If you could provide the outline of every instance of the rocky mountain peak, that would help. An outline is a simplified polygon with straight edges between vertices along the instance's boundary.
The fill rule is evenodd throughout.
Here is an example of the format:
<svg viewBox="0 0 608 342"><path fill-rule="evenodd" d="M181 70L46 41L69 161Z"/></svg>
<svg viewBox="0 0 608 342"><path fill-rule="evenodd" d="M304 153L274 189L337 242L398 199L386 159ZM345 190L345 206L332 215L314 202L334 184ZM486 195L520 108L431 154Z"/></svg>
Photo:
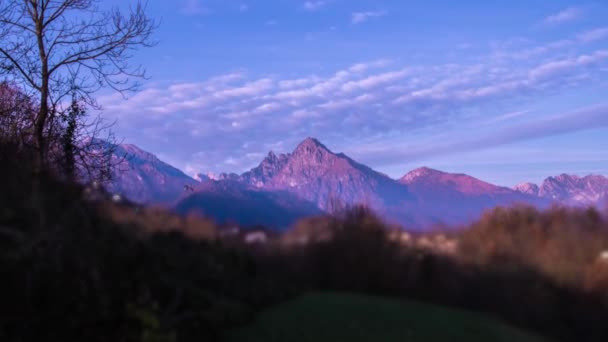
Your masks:
<svg viewBox="0 0 608 342"><path fill-rule="evenodd" d="M570 205L603 205L608 193L608 178L600 175L589 175L584 177L580 177L575 175L562 174L557 176L547 178L540 187L539 196L553 200L562 203Z"/></svg>
<svg viewBox="0 0 608 342"><path fill-rule="evenodd" d="M315 138L308 137L299 144L296 148L293 153L294 155L305 154L327 153L331 153L328 148Z"/></svg>
<svg viewBox="0 0 608 342"><path fill-rule="evenodd" d="M424 178L441 175L445 173L428 167L420 167L409 172L400 179L401 182L407 184L419 179Z"/></svg>
<svg viewBox="0 0 608 342"><path fill-rule="evenodd" d="M553 178L556 178L554 179L560 182L575 182L580 180L580 177L576 175L571 175L563 173L559 175Z"/></svg>
<svg viewBox="0 0 608 342"><path fill-rule="evenodd" d="M539 186L533 183L527 182L516 185L513 189L518 192L530 195L537 196L539 195Z"/></svg>
<svg viewBox="0 0 608 342"><path fill-rule="evenodd" d="M310 137L303 140L292 153L277 155L271 154L257 167L245 173L241 177L246 184L258 188L270 190L286 190L316 204L325 210L332 200L338 200L346 204L393 202L398 199L407 198L406 188L391 179L369 168L359 164L342 154L335 154L315 138Z"/></svg>

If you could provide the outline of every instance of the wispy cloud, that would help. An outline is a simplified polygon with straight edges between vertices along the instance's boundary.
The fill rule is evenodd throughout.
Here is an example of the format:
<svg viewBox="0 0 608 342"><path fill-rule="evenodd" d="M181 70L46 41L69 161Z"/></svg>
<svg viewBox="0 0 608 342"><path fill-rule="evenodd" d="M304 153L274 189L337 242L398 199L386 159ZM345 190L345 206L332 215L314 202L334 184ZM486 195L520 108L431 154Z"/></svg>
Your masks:
<svg viewBox="0 0 608 342"><path fill-rule="evenodd" d="M511 144L517 142L536 139L602 127L608 127L608 103L564 113L559 113L544 119L539 119L524 123L510 126L491 132L479 137L455 141L442 141L437 139L435 143L427 143L416 146L408 145L406 149L398 144L379 146L352 146L352 153L365 160L380 165L400 164L402 160L412 161L431 158L446 155L474 151L479 151L490 148Z"/></svg>
<svg viewBox="0 0 608 342"><path fill-rule="evenodd" d="M352 13L351 18L351 22L354 24L360 24L365 22L372 18L375 18L384 16L388 13L385 11L368 11L366 12L358 12Z"/></svg>
<svg viewBox="0 0 608 342"><path fill-rule="evenodd" d="M203 4L201 0L180 0L182 1L180 10L183 14L190 15L197 15L206 14L210 11Z"/></svg>
<svg viewBox="0 0 608 342"><path fill-rule="evenodd" d="M315 11L319 10L325 6L327 5L327 1L318 0L316 1L307 1L303 4L303 8L308 11Z"/></svg>
<svg viewBox="0 0 608 342"><path fill-rule="evenodd" d="M241 12L245 12L249 10L249 5L245 4L241 4L239 7L239 9Z"/></svg>
<svg viewBox="0 0 608 342"><path fill-rule="evenodd" d="M349 92L357 90L366 90L377 87L383 84L388 84L396 81L405 77L408 73L407 68L402 70L392 71L380 74L374 75L361 79L350 81L342 85L341 89L344 91Z"/></svg>
<svg viewBox="0 0 608 342"><path fill-rule="evenodd" d="M583 10L579 8L575 7L569 7L557 13L548 16L542 21L546 25L555 25L573 21L578 19L583 16Z"/></svg>
<svg viewBox="0 0 608 342"><path fill-rule="evenodd" d="M601 27L603 28L599 28L584 32L578 35L578 39L581 41L586 43L604 39L608 39L608 27Z"/></svg>
<svg viewBox="0 0 608 342"><path fill-rule="evenodd" d="M291 77L260 75L242 71L215 76L199 82L175 82L171 84L152 84L126 101L115 95L98 98L109 117L119 119L120 134L154 140L170 136L189 164L220 171L241 171L255 164L256 160L235 158L226 164L226 155L236 156L263 152L279 139L289 146L305 136L312 135L330 141L357 141L366 136L409 135L412 131L434 129L445 123L469 122L494 127L517 123L529 123L535 116L521 109L546 94L552 96L603 82L608 71L608 50L592 50L592 46L574 38L565 43L561 42L521 46L504 51L504 56L512 56L525 50L535 51L527 59L495 58L493 54L476 56L461 63L407 64L397 60L381 59L346 65L337 70L298 75ZM509 133L496 134L501 140L477 140L461 145L422 149L419 153L454 153L472 148L482 143L499 144L532 136L532 129L520 126ZM549 122L536 123L535 129L556 134L562 129L580 127L570 115L562 117L554 115L568 125L554 125ZM590 125L589 112L579 112L581 120ZM505 108L497 114L487 114L487 109ZM486 113L475 118L471 113ZM486 125L490 121L501 125ZM386 151L386 160L392 151ZM390 158L398 159L398 153ZM518 130L528 135L519 135Z"/></svg>
<svg viewBox="0 0 608 342"><path fill-rule="evenodd" d="M388 66L392 61L388 59L380 59L372 62L360 63L359 63L352 65L349 69L349 71L358 73L359 72L363 72L368 70L372 68L379 68Z"/></svg>
<svg viewBox="0 0 608 342"><path fill-rule="evenodd" d="M326 77L315 75L295 79L267 78L250 79L243 73L231 73L214 77L202 82L177 83L164 87L155 87L144 90L125 102L116 97L103 98L105 107L113 111L169 113L192 110L225 116L244 117L248 112L311 111L346 108L352 105L363 105L360 110L371 114L377 111L380 105L386 111L402 112L412 110L424 110L430 108L438 112L480 104L493 99L504 99L525 94L530 96L547 91L553 92L569 85L570 78L579 78L592 70L597 79L608 65L608 50L598 50L593 52L562 59L555 59L516 68L500 68L487 64L456 65L450 64L426 67L418 66L403 67L398 65L387 70L388 64L383 60L355 64Z"/></svg>
<svg viewBox="0 0 608 342"><path fill-rule="evenodd" d="M586 66L592 64L608 59L608 50L599 50L591 54L586 54L571 58L552 61L540 65L529 71L529 76L531 81L546 79L556 75L557 74L571 71L578 67Z"/></svg>
<svg viewBox="0 0 608 342"><path fill-rule="evenodd" d="M491 124L501 122L518 118L528 115L531 111L529 110L521 110L519 111L511 112L498 116L487 121L486 123Z"/></svg>

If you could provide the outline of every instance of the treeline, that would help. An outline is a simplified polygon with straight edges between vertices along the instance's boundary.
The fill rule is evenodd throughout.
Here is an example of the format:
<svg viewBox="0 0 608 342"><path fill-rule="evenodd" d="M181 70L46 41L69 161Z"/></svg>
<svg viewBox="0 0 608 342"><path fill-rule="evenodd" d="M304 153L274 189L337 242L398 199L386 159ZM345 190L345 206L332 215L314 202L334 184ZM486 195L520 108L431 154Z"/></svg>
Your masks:
<svg viewBox="0 0 608 342"><path fill-rule="evenodd" d="M57 180L52 174L32 176L36 157L2 144L0 148L0 190L0 304L0 341L200 341L217 340L224 328L251 319L264 290L263 282L257 278L255 262L246 252L223 247L221 242L188 238L181 233L168 231L153 233L136 224L118 223L102 213L103 193L96 202L83 200L90 188Z"/></svg>
<svg viewBox="0 0 608 342"><path fill-rule="evenodd" d="M497 316L516 326L540 333L558 341L604 341L608 338L608 221L598 211L556 208L543 212L527 207L498 208L485 214L480 220L467 229L450 237L456 239L456 249L448 254L411 243L405 245L399 241L391 238L392 233L380 219L364 208L354 208L341 216L299 228L299 234L305 235L308 243L294 249L294 236L289 236L290 248L276 248L286 254L278 259L286 262L283 268L292 272L290 277L300 284L319 290L351 291L385 295L390 297L415 299L482 312ZM322 231L317 228L321 223L326 225ZM324 235L318 239L315 234ZM270 260L276 257L271 253Z"/></svg>
<svg viewBox="0 0 608 342"><path fill-rule="evenodd" d="M448 255L393 239L394 232L371 212L363 208L353 208L331 217L312 218L301 222L296 229L265 244L251 245L224 239L213 223L196 217L181 218L158 209L112 204L101 191L97 196L89 196L94 189L60 180L51 173L35 172L35 154L5 143L0 145L0 189L0 341L198 341L221 340L224 331L251 321L259 310L306 292L327 290L379 294L394 298L410 298L483 312L501 317L510 323L560 341L608 341L608 264L604 251L608 249L608 221L599 211L556 208L542 213L530 208L497 209L487 213L467 230L451 237L457 239L456 249Z"/></svg>

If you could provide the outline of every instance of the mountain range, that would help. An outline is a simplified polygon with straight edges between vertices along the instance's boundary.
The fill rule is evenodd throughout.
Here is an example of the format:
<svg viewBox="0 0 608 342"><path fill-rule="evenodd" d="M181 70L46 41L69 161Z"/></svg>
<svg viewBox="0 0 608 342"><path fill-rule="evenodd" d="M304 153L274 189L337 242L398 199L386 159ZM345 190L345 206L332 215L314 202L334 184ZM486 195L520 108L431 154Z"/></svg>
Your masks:
<svg viewBox="0 0 608 342"><path fill-rule="evenodd" d="M306 138L290 153L276 155L271 150L258 166L242 174L201 174L191 177L133 145L119 145L116 152L126 154L126 166L117 171L109 190L119 193L136 202L170 206L181 214L196 213L206 215L222 223L233 223L243 225L264 225L277 228L286 228L300 218L334 211L348 205L361 204L367 205L389 222L401 225L411 230L424 229L437 225L455 226L468 223L476 218L485 210L493 207L524 203L543 208L555 203L566 205L602 206L608 203L608 178L598 175L582 177L564 174L548 178L540 185L525 183L511 188L494 185L464 174L449 173L424 167L409 172L399 179L393 179L340 153L335 153L314 138Z"/></svg>

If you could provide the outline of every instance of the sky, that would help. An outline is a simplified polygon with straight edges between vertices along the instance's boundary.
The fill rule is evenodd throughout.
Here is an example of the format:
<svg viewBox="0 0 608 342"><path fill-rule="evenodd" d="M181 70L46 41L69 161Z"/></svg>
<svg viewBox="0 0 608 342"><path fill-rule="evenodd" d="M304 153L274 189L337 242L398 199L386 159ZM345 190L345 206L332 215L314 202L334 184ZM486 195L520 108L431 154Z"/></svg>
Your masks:
<svg viewBox="0 0 608 342"><path fill-rule="evenodd" d="M115 123L113 130L121 142L132 143L189 174L229 172L241 173L257 165L270 152L289 153L306 137L315 137L335 152L341 152L395 179L420 166L468 174L499 185L511 186L526 181L541 182L545 177L561 174L608 174L608 1L473 0L408 0L177 0L171 1L149 0L147 13L161 22L154 36L158 45L137 51L133 62L146 66L148 77L137 92L123 96L106 90L99 94L103 117ZM103 0L105 5L127 6L123 0Z"/></svg>

